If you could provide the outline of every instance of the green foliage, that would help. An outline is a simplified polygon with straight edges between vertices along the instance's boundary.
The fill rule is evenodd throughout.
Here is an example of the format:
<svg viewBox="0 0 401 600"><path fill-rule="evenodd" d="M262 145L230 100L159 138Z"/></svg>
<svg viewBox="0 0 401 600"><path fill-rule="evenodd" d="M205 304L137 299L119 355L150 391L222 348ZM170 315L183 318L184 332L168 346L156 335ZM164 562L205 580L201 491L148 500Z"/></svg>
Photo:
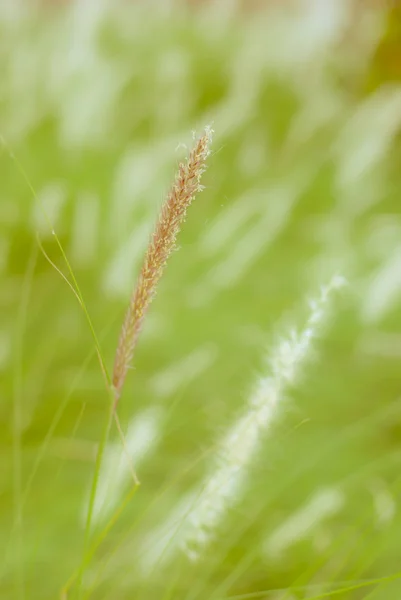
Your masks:
<svg viewBox="0 0 401 600"><path fill-rule="evenodd" d="M40 208L42 202L71 264L99 340L105 364L111 369L122 319L157 213L185 150L179 144L191 145L191 131L212 122L216 133L203 192L191 211L148 317L118 411L125 432L149 408L156 409L159 429L145 451L128 445L142 485L132 494L129 473L116 480L104 469L119 497L109 517L125 504L109 531L106 520L96 520L89 544L95 550L83 568L82 597L97 599L227 599L398 598L400 515L398 510L400 453L401 243L399 148L401 89L394 80L380 84L376 64L387 15L365 10L356 28L345 2L335 2L330 22L272 13L243 16L213 4L202 11L96 4L98 14L84 2L45 13L24 8L19 15L3 12L0 21L0 131L3 142L0 152L0 545L4 550L0 580L1 598L56 598L83 561L85 510L97 449L108 415L109 399L85 315L73 294L38 246L37 234L48 257L71 280L56 239ZM286 398L284 408L249 468L247 487L221 523L213 542L194 565L183 552L168 568L160 565L144 576L138 565L152 534L203 478L219 453L218 442L239 416L258 378L267 375L263 357L292 326L304 323L305 298L336 272L343 273L350 285L336 302L332 321L315 347L315 356ZM342 505L279 552L269 542L290 518L299 513L323 488L339 492ZM109 449L122 447L114 425ZM78 595L72 585L67 598Z"/></svg>

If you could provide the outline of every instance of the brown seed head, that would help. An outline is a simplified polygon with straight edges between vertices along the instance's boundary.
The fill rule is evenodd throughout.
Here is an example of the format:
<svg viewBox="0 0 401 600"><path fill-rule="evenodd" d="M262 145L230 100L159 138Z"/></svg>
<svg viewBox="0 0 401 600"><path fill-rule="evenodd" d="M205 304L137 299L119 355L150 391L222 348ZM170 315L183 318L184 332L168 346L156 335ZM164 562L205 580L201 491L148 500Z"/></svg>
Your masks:
<svg viewBox="0 0 401 600"><path fill-rule="evenodd" d="M206 128L203 134L197 141L185 163L181 163L173 185L163 206L147 249L143 265L138 278L122 328L116 353L113 374L113 384L117 404L119 399L129 367L133 359L135 348L145 315L156 293L157 287L167 261L176 246L176 238L185 219L187 209L190 205L196 194L202 190L200 183L201 177L206 165L206 160L210 152L210 147L212 132L211 128Z"/></svg>

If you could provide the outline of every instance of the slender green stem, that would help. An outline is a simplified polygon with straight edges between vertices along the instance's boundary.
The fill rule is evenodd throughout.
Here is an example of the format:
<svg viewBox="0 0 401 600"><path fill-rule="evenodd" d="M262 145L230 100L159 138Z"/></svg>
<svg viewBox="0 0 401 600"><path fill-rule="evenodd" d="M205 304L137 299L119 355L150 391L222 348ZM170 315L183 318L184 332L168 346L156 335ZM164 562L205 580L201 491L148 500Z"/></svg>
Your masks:
<svg viewBox="0 0 401 600"><path fill-rule="evenodd" d="M13 416L13 485L14 519L13 529L16 537L15 550L16 556L14 557L16 565L15 574L15 595L21 600L25 599L25 581L24 566L23 513L22 490L22 414L23 346L23 342L26 326L34 271L37 259L37 248L34 244L22 288L21 301L18 312L17 324L14 369Z"/></svg>

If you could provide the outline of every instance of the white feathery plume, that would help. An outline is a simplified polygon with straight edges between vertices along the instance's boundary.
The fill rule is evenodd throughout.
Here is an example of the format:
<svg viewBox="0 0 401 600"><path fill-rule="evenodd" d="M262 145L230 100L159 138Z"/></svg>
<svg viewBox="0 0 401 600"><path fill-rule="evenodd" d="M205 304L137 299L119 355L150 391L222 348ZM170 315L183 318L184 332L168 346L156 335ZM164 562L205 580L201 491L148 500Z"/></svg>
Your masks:
<svg viewBox="0 0 401 600"><path fill-rule="evenodd" d="M215 362L218 353L216 347L212 344L208 343L198 347L184 357L174 362L161 371L157 372L152 379L150 384L155 394L160 397L166 398L177 393L178 390L183 388L209 368Z"/></svg>
<svg viewBox="0 0 401 600"><path fill-rule="evenodd" d="M269 537L265 546L265 553L269 559L273 558L276 560L280 558L285 550L297 541L303 539L309 535L325 520L339 512L344 505L345 497L342 490L334 488L325 488L316 492L308 502L277 527Z"/></svg>
<svg viewBox="0 0 401 600"><path fill-rule="evenodd" d="M397 502L390 488L383 479L375 479L369 486L373 501L377 522L377 526L380 528L388 527L394 519L397 511Z"/></svg>
<svg viewBox="0 0 401 600"><path fill-rule="evenodd" d="M46 236L50 237L52 234L49 229L48 220L49 218L54 227L57 227L61 218L63 209L66 204L68 191L64 183L60 181L48 182L43 189L37 194L40 198L40 202L36 202L33 207L31 220L34 230L39 232L42 238ZM43 206L45 207L47 216L46 218L43 212Z"/></svg>
<svg viewBox="0 0 401 600"><path fill-rule="evenodd" d="M155 449L159 437L163 412L157 408L149 408L142 412L130 422L125 438L126 448L122 447L121 443L111 443L107 446L99 475L99 480L93 515L93 524L97 525L105 521L111 514L121 500L127 486L132 479L128 455L134 461L136 466ZM82 517L85 521L87 511L87 498L83 507Z"/></svg>
<svg viewBox="0 0 401 600"><path fill-rule="evenodd" d="M366 288L362 308L362 317L366 323L374 323L378 322L387 314L396 307L401 295L401 245L397 245L394 251L389 254L387 260L382 262L380 266L370 279Z"/></svg>
<svg viewBox="0 0 401 600"><path fill-rule="evenodd" d="M76 204L72 228L71 250L70 250L72 258L75 264L79 264L82 267L87 267L93 263L97 254L98 241L100 234L100 208L101 204L100 199L95 193L84 191L79 193Z"/></svg>
<svg viewBox="0 0 401 600"><path fill-rule="evenodd" d="M190 494L179 510L181 517L179 521L176 511L149 540L149 550L142 556L141 565L144 573L148 573L158 561L167 559L180 548L190 560L197 561L202 552L215 535L215 531L228 509L243 493L248 473L248 468L257 451L262 437L277 416L287 388L294 382L303 370L311 352L312 343L328 315L328 301L333 292L344 284L344 278L335 275L326 286L322 287L318 297L310 302L310 313L304 328L301 332L293 331L289 337L279 342L269 361L269 374L259 379L243 413L230 429L219 445L219 454L213 471L209 473L197 493Z"/></svg>

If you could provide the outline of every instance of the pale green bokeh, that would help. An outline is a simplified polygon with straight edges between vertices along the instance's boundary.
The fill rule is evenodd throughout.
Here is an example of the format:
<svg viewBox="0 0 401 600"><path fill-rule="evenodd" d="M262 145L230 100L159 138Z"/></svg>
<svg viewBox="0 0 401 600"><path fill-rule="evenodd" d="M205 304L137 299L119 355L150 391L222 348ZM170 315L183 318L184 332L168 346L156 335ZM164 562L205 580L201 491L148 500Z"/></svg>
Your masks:
<svg viewBox="0 0 401 600"><path fill-rule="evenodd" d="M67 270L39 204L42 200L71 263L99 337L105 362L111 369L120 323L157 213L173 177L176 164L192 143L191 131L212 124L216 134L202 193L194 203L147 320L118 412L125 430L150 409L156 411L159 436L140 457L138 472L142 485L98 549L83 578L92 599L218 599L229 598L310 599L324 592L391 575L400 570L400 518L396 503L400 493L401 285L400 152L401 86L381 80L375 70L375 51L386 29L386 14L365 10L347 37L348 2L339 2L312 17L287 20L279 13L239 16L227 3L196 13L186 9L134 6L109 10L105 2L66 11L4 11L0 23L0 127L5 143L0 152L0 491L1 598L58 598L62 587L80 563L84 537L83 517L94 466L94 457L107 414L108 398L84 314L69 288L38 248L36 231L48 255L66 275ZM266 355L291 328L304 324L308 300L336 271L346 277L349 285L334 299L330 319L302 376L290 391L248 474L248 483L198 564L190 564L184 556L144 577L137 566L149 536L196 486L218 456L218 441L235 421L260 375L266 375ZM343 593L339 598L397 599L401 594L398 580ZM131 484L122 468L111 480L122 501ZM292 544L277 533L289 522L300 539ZM316 511L316 522L305 535L299 520L309 522L308 504ZM333 500L325 517L318 516L325 490ZM120 443L113 429L113 445Z"/></svg>

